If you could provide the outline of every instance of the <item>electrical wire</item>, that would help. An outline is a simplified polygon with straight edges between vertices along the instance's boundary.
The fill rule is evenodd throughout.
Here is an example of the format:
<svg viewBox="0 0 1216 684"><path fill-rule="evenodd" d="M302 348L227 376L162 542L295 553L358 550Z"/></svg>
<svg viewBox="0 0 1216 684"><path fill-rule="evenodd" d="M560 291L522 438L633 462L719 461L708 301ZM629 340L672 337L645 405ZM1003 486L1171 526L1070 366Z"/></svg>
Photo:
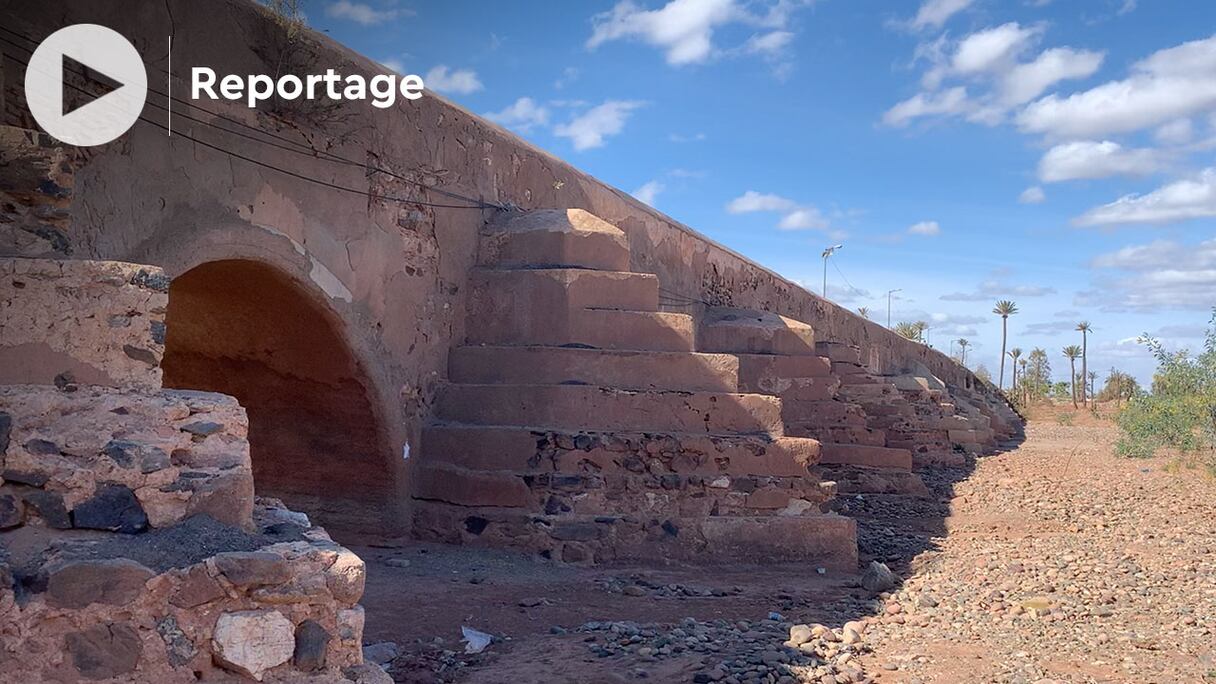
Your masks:
<svg viewBox="0 0 1216 684"><path fill-rule="evenodd" d="M506 209L501 205L464 196L431 186L381 167L362 163L325 151L319 150L195 105L188 101L148 88L149 91L239 126L287 143L282 145L218 126L210 122L179 112L179 116L204 126L258 143L311 158L363 169L369 173L381 173L402 181L451 198L473 203L473 206L435 203L381 195L324 181L294 172L245 156L179 131L179 135L203 146L256 165L329 188L358 194L364 196L371 194L381 199L437 208L470 209ZM140 114L139 120L168 132L169 128ZM32 50L0 36L0 41L31 54ZM0 30L31 42L35 41L1 25ZM64 83L69 87L88 95L96 95L73 84ZM167 107L148 101L150 105L163 111L170 111ZM28 67L28 62L9 54L17 62ZM75 75L86 76L82 73L73 71Z"/></svg>

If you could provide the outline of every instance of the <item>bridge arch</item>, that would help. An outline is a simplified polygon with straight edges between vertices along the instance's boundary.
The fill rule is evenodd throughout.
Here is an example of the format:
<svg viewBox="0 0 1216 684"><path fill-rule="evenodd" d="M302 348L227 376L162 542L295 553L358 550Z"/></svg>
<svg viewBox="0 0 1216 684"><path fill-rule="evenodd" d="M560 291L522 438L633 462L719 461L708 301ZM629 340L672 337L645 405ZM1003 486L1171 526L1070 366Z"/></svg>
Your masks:
<svg viewBox="0 0 1216 684"><path fill-rule="evenodd" d="M392 506L395 480L387 432L377 408L371 381L345 339L340 318L324 303L324 298L277 267L252 259L222 259L201 263L175 277L170 286L165 354L163 364L165 387L214 391L234 395L247 410L255 487L259 495L281 498L293 509L304 511L336 534L379 530Z"/></svg>

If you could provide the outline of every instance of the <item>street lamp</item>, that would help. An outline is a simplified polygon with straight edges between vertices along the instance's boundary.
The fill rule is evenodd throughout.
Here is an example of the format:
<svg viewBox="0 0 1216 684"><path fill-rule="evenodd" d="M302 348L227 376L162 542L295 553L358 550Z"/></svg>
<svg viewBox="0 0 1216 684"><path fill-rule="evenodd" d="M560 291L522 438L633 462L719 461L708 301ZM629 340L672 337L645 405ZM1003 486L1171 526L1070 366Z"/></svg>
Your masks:
<svg viewBox="0 0 1216 684"><path fill-rule="evenodd" d="M827 262L828 264L828 258L834 254L836 250L844 248L842 244L837 245L825 248L821 255L823 259L823 296L826 300Z"/></svg>
<svg viewBox="0 0 1216 684"><path fill-rule="evenodd" d="M887 323L887 327L890 328L891 326L891 307L892 295L903 290L900 288L888 290L887 296L888 300Z"/></svg>

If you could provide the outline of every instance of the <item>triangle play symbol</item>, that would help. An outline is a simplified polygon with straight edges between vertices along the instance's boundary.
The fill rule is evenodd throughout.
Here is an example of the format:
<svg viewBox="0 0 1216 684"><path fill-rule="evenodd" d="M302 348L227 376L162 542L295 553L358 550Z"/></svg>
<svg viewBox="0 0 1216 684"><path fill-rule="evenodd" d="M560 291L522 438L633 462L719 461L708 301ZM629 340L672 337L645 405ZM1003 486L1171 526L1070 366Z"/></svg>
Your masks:
<svg viewBox="0 0 1216 684"><path fill-rule="evenodd" d="M62 73L61 81L63 90L62 103L62 115L64 116L125 86L125 84L114 79L64 54L62 54ZM79 85L75 87L69 86L69 80ZM81 76L85 82L80 85Z"/></svg>

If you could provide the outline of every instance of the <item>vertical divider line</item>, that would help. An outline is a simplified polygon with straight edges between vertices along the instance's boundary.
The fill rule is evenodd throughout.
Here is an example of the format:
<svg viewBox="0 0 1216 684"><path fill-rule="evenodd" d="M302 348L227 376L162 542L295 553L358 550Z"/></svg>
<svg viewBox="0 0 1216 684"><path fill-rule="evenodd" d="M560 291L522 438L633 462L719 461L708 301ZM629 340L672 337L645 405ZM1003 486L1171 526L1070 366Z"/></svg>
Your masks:
<svg viewBox="0 0 1216 684"><path fill-rule="evenodd" d="M167 80L167 88L166 92L168 95L167 109L168 123L167 129L169 138L172 134L172 101L173 101L171 89L172 89L172 34L168 35L168 57Z"/></svg>

